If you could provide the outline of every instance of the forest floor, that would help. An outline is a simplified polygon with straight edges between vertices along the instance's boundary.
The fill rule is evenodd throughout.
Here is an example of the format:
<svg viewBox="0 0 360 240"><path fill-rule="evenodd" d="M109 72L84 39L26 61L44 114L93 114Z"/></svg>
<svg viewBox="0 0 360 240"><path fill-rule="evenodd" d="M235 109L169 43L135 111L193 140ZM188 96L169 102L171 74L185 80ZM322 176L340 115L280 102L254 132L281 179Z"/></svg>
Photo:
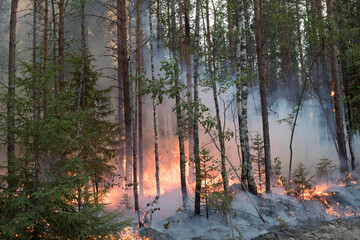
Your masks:
<svg viewBox="0 0 360 240"><path fill-rule="evenodd" d="M318 226L311 227L312 229L308 229L304 231L299 233L299 228L298 230L290 229L285 229L279 232L275 233L268 233L253 239L260 240L315 240L338 240L342 239L347 240L360 240L360 217L353 217L346 219L340 219L326 222Z"/></svg>

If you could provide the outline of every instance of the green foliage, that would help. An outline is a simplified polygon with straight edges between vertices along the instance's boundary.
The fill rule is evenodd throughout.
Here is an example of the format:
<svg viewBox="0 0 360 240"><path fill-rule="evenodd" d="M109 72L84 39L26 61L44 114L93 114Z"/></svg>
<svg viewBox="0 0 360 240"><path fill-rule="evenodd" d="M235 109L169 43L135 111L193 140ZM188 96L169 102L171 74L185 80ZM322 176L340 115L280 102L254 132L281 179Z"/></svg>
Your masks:
<svg viewBox="0 0 360 240"><path fill-rule="evenodd" d="M255 137L252 141L252 146L250 147L254 152L255 153L251 154L251 159L254 164L254 168L253 169L258 179L258 183L261 189L264 182L264 180L263 176L265 173L265 160L264 149L263 140L258 132L257 132Z"/></svg>
<svg viewBox="0 0 360 240"><path fill-rule="evenodd" d="M307 169L305 168L304 164L300 162L297 166L292 175L293 176L292 181L293 179L294 184L296 184L295 192L296 192L301 195L303 195L304 191L307 189L311 189L312 187L311 183L310 182L311 178L308 178L309 173Z"/></svg>
<svg viewBox="0 0 360 240"><path fill-rule="evenodd" d="M126 223L120 220L121 214L117 212L108 212L104 210L105 205L99 201L106 192L106 186L112 176L113 167L110 163L110 159L115 155L115 150L110 148L115 144L116 125L107 120L112 112L108 95L110 89L96 90L96 83L99 76L93 69L91 63L93 59L87 52L85 60L74 54L67 59L71 64L73 70L67 86L64 90L55 94L49 87L49 83L55 83L57 66L48 65L46 69L39 63L34 67L23 62L21 76L15 79L18 91L15 97L15 114L16 121L13 127L16 137L17 154L13 157L14 169L14 174L10 176L0 175L0 234L3 239L14 239L18 235L22 239L29 239L41 236L47 239L90 239L94 236L104 236L119 231ZM6 113L2 112L0 116L0 127L2 132L6 131ZM84 81L80 80L82 62L85 67ZM1 100L4 105L8 100L8 95L4 95ZM9 181L16 183L11 189L6 186ZM81 100L81 108L78 110L79 96ZM1 166L1 171L6 170L7 166ZM101 189L99 183L103 185Z"/></svg>
<svg viewBox="0 0 360 240"><path fill-rule="evenodd" d="M285 186L286 184L286 179L283 175L282 177L282 168L283 168L281 164L282 164L279 158L280 157L275 157L274 159L275 167L274 172L276 177L280 180L281 184L281 186Z"/></svg>
<svg viewBox="0 0 360 240"><path fill-rule="evenodd" d="M332 174L335 172L336 168L336 166L332 164L332 160L329 159L325 157L324 157L322 158L321 158L319 163L317 164L316 171L316 176L321 179L329 180L330 179Z"/></svg>

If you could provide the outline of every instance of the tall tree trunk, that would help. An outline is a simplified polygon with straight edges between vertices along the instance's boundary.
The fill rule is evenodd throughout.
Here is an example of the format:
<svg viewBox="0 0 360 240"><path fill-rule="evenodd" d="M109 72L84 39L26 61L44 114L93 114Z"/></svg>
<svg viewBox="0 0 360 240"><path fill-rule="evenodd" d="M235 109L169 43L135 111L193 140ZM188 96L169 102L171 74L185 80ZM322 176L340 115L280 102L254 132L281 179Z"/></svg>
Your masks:
<svg viewBox="0 0 360 240"><path fill-rule="evenodd" d="M175 99L177 108L176 111L178 131L179 142L180 158L180 165L181 183L181 187L182 197L184 209L189 210L189 205L186 184L186 169L185 154L184 145L183 126L182 128L183 121L180 107L181 103L179 85L179 77L176 70L175 77L175 82L176 94ZM173 57L176 63L178 62L176 47L176 27L175 8L175 4L176 0L171 0L171 4L172 32L172 41Z"/></svg>
<svg viewBox="0 0 360 240"><path fill-rule="evenodd" d="M238 121L239 121L239 131L243 164L242 169L244 177L246 178L248 190L253 194L257 195L257 189L253 175L251 158L250 153L249 140L248 133L247 108L248 88L248 84L247 79L242 77L242 73L244 68L246 64L246 49L245 28L244 9L244 5L242 0L238 0L240 8L237 26L238 26L238 34L236 50L237 79L237 85L236 83L237 93Z"/></svg>
<svg viewBox="0 0 360 240"><path fill-rule="evenodd" d="M16 57L16 27L17 16L18 0L11 0L10 27L9 46L8 69L8 90L7 113L7 164L8 178L7 182L9 191L14 191L15 183L12 178L15 174L15 165L14 161L15 155L15 120L14 111L15 89L15 84L14 80L16 71L16 65L15 61Z"/></svg>
<svg viewBox="0 0 360 240"><path fill-rule="evenodd" d="M160 0L157 0L156 10L157 24L157 47L159 51L160 45L161 34L160 21Z"/></svg>
<svg viewBox="0 0 360 240"><path fill-rule="evenodd" d="M193 147L196 172L196 176L195 181L196 179L195 194L195 215L200 215L201 206L201 180L202 182L201 175L200 160L199 149L199 145L198 122L198 110L199 112L198 106L199 102L198 95L198 81L199 75L198 71L199 65L199 53L200 49L199 45L200 17L200 0L196 0L195 28L195 44L194 67L194 102L195 104L193 124L193 135L194 143Z"/></svg>
<svg viewBox="0 0 360 240"><path fill-rule="evenodd" d="M51 0L52 16L52 42L53 40L52 47L52 64L57 65L58 63L56 53L56 32L56 25L57 21L56 20L56 16L55 5L54 0ZM54 73L54 81L53 85L54 89L55 97L57 97L58 89L58 84L57 73Z"/></svg>
<svg viewBox="0 0 360 240"><path fill-rule="evenodd" d="M211 45L210 36L210 31L208 31L207 32L207 38L209 49L212 53L212 61L210 65L211 81L213 94L213 98L215 106L216 118L217 123L218 137L220 146L221 154L221 172L223 183L223 187L225 192L227 191L227 187L228 183L226 168L225 147L225 141L222 126L220 114L220 110L218 101L218 97L216 81L216 73L215 52L215 47ZM208 30L209 30L209 11L207 10L206 12L207 16L207 20ZM213 44L215 44L215 36L213 36ZM217 21L217 17L215 15L215 22ZM210 52L209 55L211 55Z"/></svg>
<svg viewBox="0 0 360 240"><path fill-rule="evenodd" d="M119 134L119 167L120 181L119 183L121 187L124 187L124 181L126 174L125 169L125 165L126 159L125 161L126 140L125 133L121 130L125 129L124 120L124 100L123 87L124 81L123 83L122 68L122 61L121 54L122 54L120 45L122 40L121 37L121 33L120 29L121 23L121 18L120 1L118 0L116 2L117 6L116 10L117 18L117 71L117 93L118 97L117 101L118 107L118 118L119 124L121 131Z"/></svg>
<svg viewBox="0 0 360 240"><path fill-rule="evenodd" d="M139 205L138 192L137 171L137 138L136 134L137 130L137 116L136 112L137 106L137 99L136 95L137 83L136 81L133 81L131 85L132 105L132 126L133 132L132 130L133 135L132 139L133 167L133 183L134 203L134 207L138 217L139 225L141 224L139 214Z"/></svg>
<svg viewBox="0 0 360 240"><path fill-rule="evenodd" d="M188 0L184 0L184 8L185 30L185 50L186 70L187 88L188 94L187 101L190 102L193 100L192 97L191 85L192 83L192 76L191 55L191 45L190 24L190 15L189 17L190 1ZM193 130L191 126L189 133L189 158L194 158L194 141ZM189 176L190 180L194 180L194 163L193 161L189 161Z"/></svg>
<svg viewBox="0 0 360 240"><path fill-rule="evenodd" d="M138 129L139 133L138 135L139 139L139 186L140 196L143 196L143 110L142 97L139 93L138 98L138 117L139 125ZM142 40L141 35L142 37L141 30L141 14L142 0L138 0L137 3L137 25L136 23L137 29L137 73L138 77L140 76L141 72L141 50ZM138 78L139 82L138 85L138 89L140 93L142 87L142 82L141 78Z"/></svg>
<svg viewBox="0 0 360 240"><path fill-rule="evenodd" d="M270 194L270 187L271 165L270 142L269 130L268 115L267 102L266 89L266 85L264 73L264 41L263 34L262 11L262 0L254 0L254 17L255 25L256 45L256 49L258 61L258 73L260 88L261 107L262 117L263 137L264 141L265 163L265 170L266 176L265 178L266 192Z"/></svg>
<svg viewBox="0 0 360 240"><path fill-rule="evenodd" d="M65 66L64 59L64 0L60 0L58 1L59 15L59 37L58 41L59 61L59 89L60 91L64 90L65 86L65 74L64 70Z"/></svg>
<svg viewBox="0 0 360 240"><path fill-rule="evenodd" d="M44 74L46 74L48 62L48 40L49 36L48 32L49 28L49 7L48 0L45 0L44 3ZM48 86L49 82L48 82L47 78L44 78L46 88L43 94L43 112L44 118L47 114L47 101L48 95L47 97L48 91Z"/></svg>
<svg viewBox="0 0 360 240"><path fill-rule="evenodd" d="M166 0L167 2L167 19L168 35L168 46L170 53L172 50L172 44L171 39L172 41L171 30L171 24L170 22L172 17L170 15L170 0Z"/></svg>
<svg viewBox="0 0 360 240"><path fill-rule="evenodd" d="M155 173L156 183L157 197L160 197L160 190L159 169L159 163L158 142L158 137L157 116L157 103L155 97L153 100L153 113L154 131L154 135L155 163L155 167L156 165ZM152 26L152 10L151 6L152 4L152 0L149 0L149 16L150 36L150 53L151 59L150 57L151 65L151 78L153 83L155 81L154 70L154 53L153 48L152 31L153 33Z"/></svg>
<svg viewBox="0 0 360 240"><path fill-rule="evenodd" d="M334 43L334 39L332 33L332 28L330 24L329 27L330 51L331 64L332 86L332 94L334 101L334 106L336 125L336 135L338 146L338 155L340 163L340 169L341 173L346 173L349 171L347 162L346 145L344 130L343 119L341 107L341 98L340 75L338 63L338 52L336 44ZM332 0L326 0L327 12L328 17L329 21L333 18L332 13Z"/></svg>
<svg viewBox="0 0 360 240"><path fill-rule="evenodd" d="M120 42L118 42L118 48L120 48L120 58L117 60L121 62L121 73L123 93L125 125L125 130L126 152L126 179L130 184L132 181L132 152L131 129L131 112L130 89L130 85L128 73L128 54L127 31L127 23L126 4L126 0L117 0L117 12L120 13L120 25L118 26L118 30L120 33Z"/></svg>
<svg viewBox="0 0 360 240"><path fill-rule="evenodd" d="M179 49L181 72L185 71L184 70L184 52L183 31L183 15L182 17L183 11L183 5L182 0L178 0L179 10Z"/></svg>
<svg viewBox="0 0 360 240"><path fill-rule="evenodd" d="M235 66L235 62L234 39L233 14L233 5L232 0L227 0L227 8L228 26L229 44L229 51L231 68L233 68ZM234 71L232 70L231 70L232 72Z"/></svg>
<svg viewBox="0 0 360 240"><path fill-rule="evenodd" d="M39 148L39 136L40 132L39 125L40 116L39 99L39 85L37 73L37 22L38 4L37 0L33 0L33 50L32 61L33 75L32 73L33 81L33 89L32 93L33 101L33 119L35 126L33 145L34 150L33 155L33 167L34 187L33 192L37 192L39 189L39 159L40 155ZM34 224L33 235L36 240L39 234L39 224ZM38 205L38 200L35 194L32 200L35 207Z"/></svg>

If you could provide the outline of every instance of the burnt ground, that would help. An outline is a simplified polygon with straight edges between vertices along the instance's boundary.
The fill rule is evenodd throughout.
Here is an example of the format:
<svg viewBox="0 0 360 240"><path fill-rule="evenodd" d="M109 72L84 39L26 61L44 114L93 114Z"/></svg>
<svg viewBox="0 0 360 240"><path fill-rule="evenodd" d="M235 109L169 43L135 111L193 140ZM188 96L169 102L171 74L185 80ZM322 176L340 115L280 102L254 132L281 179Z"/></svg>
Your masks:
<svg viewBox="0 0 360 240"><path fill-rule="evenodd" d="M268 233L253 239L260 240L322 240L360 240L360 217L352 217L352 218L333 220L334 221L325 222L318 226L307 226L306 229L302 228L296 229L289 229L286 227L280 229L276 232Z"/></svg>

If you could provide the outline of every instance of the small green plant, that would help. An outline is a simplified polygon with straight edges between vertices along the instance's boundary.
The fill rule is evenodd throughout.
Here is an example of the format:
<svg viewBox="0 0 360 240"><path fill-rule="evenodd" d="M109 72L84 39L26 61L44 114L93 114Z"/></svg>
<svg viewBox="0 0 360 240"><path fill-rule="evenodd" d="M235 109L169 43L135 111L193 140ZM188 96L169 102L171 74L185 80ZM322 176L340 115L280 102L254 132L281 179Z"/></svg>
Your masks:
<svg viewBox="0 0 360 240"><path fill-rule="evenodd" d="M282 231L282 230L287 228L288 227L288 223L283 219L281 217L277 217L276 221L280 223L280 231Z"/></svg>
<svg viewBox="0 0 360 240"><path fill-rule="evenodd" d="M319 179L328 181L331 177L334 172L335 172L336 168L337 167L333 165L331 160L325 157L324 157L319 160L320 161L317 165L316 170L316 175Z"/></svg>
<svg viewBox="0 0 360 240"><path fill-rule="evenodd" d="M308 171L302 162L300 162L297 166L292 175L293 175L293 181L296 186L295 191L296 192L300 195L303 196L305 190L307 189L311 189L312 187L311 183L310 182L311 178L308 178L309 173Z"/></svg>
<svg viewBox="0 0 360 240"><path fill-rule="evenodd" d="M282 164L279 158L280 157L275 157L274 160L275 164L274 169L275 167L274 172L274 174L279 181L276 182L276 184L281 186L285 186L287 181L285 177L281 175L282 173L281 171L283 167L282 168Z"/></svg>
<svg viewBox="0 0 360 240"><path fill-rule="evenodd" d="M265 162L264 149L263 140L258 132L257 132L255 137L252 141L252 145L251 148L254 152L254 154L251 154L251 159L255 166L254 167L254 171L256 174L258 179L258 183L261 190L262 189L264 180L263 176L265 173Z"/></svg>

